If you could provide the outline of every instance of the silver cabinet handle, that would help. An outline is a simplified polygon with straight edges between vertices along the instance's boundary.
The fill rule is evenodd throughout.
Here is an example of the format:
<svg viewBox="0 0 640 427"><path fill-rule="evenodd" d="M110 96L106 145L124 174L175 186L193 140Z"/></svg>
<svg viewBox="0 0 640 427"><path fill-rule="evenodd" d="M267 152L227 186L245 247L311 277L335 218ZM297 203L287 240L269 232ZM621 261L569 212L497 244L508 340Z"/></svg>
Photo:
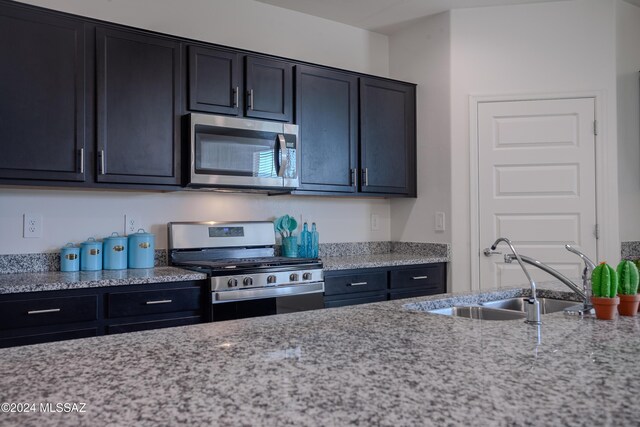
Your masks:
<svg viewBox="0 0 640 427"><path fill-rule="evenodd" d="M347 286L360 286L367 285L367 284L366 280L365 282L360 282L348 283Z"/></svg>
<svg viewBox="0 0 640 427"><path fill-rule="evenodd" d="M160 300L150 301L146 301L145 305L163 304L171 303L173 301L170 299L166 300Z"/></svg>
<svg viewBox="0 0 640 427"><path fill-rule="evenodd" d="M363 172L364 178L364 186L368 186L368 168L364 168Z"/></svg>
<svg viewBox="0 0 640 427"><path fill-rule="evenodd" d="M28 315L41 314L50 313L59 312L62 310L59 308L55 308L53 309L34 310L26 312Z"/></svg>
<svg viewBox="0 0 640 427"><path fill-rule="evenodd" d="M84 150L84 148L80 148L79 152L80 160L80 173L84 173L85 169Z"/></svg>
<svg viewBox="0 0 640 427"><path fill-rule="evenodd" d="M99 173L100 175L104 175L105 173L105 159L104 150L100 150L98 154L99 158Z"/></svg>
<svg viewBox="0 0 640 427"><path fill-rule="evenodd" d="M253 110L254 92L252 88L248 93L248 109Z"/></svg>
<svg viewBox="0 0 640 427"><path fill-rule="evenodd" d="M233 105L236 109L239 105L239 88L237 85L233 91L234 93L234 103Z"/></svg>
<svg viewBox="0 0 640 427"><path fill-rule="evenodd" d="M352 169L351 170L351 185L355 187L357 186L357 173L358 169L356 168Z"/></svg>
<svg viewBox="0 0 640 427"><path fill-rule="evenodd" d="M421 280L428 279L428 276L424 275L425 276L415 276L410 279L412 280Z"/></svg>

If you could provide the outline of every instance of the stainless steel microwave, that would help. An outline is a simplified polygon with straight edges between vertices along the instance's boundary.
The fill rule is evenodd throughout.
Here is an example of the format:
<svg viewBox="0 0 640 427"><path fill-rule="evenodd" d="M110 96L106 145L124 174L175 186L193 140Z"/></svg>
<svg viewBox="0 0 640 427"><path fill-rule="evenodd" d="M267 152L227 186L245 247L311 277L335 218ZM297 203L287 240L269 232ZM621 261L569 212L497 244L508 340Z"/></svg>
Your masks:
<svg viewBox="0 0 640 427"><path fill-rule="evenodd" d="M194 188L222 188L278 190L290 190L299 187L300 150L298 126L291 124L203 114L192 113L188 115L189 125L190 153L190 178L188 186Z"/></svg>

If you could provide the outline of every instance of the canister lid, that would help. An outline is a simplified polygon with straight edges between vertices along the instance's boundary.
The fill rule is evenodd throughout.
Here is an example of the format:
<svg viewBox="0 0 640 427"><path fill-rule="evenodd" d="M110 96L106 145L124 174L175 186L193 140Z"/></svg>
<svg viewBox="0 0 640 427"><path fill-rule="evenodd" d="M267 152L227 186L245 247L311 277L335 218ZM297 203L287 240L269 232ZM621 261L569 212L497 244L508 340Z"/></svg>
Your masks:
<svg viewBox="0 0 640 427"><path fill-rule="evenodd" d="M138 237L155 237L155 235L151 233L147 233L144 229L140 228L137 232L129 235L129 237L135 236Z"/></svg>
<svg viewBox="0 0 640 427"><path fill-rule="evenodd" d="M82 246L95 246L102 245L102 242L97 241L94 237L91 237L86 240L86 241L81 243Z"/></svg>
<svg viewBox="0 0 640 427"><path fill-rule="evenodd" d="M124 236L120 236L117 232L113 232L110 237L106 237L103 239L105 243L108 242L117 242L121 241L126 240L126 237Z"/></svg>

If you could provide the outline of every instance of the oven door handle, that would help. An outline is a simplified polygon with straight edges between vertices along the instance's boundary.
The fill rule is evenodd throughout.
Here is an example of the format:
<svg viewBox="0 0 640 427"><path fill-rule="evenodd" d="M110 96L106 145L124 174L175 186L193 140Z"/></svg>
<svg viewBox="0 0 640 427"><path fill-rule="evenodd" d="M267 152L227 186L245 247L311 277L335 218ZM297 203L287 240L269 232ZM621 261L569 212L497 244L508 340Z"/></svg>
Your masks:
<svg viewBox="0 0 640 427"><path fill-rule="evenodd" d="M295 285L260 288L256 289L247 289L212 292L212 304L239 301L253 300L277 297L283 297L324 292L324 282L308 283Z"/></svg>

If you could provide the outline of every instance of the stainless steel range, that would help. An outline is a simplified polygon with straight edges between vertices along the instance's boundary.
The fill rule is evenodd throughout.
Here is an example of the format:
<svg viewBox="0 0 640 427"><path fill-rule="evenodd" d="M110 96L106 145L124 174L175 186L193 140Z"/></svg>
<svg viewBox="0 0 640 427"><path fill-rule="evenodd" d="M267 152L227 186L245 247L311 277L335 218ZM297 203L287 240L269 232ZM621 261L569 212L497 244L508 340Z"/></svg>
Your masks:
<svg viewBox="0 0 640 427"><path fill-rule="evenodd" d="M272 222L173 222L168 224L169 252L169 264L205 273L209 276L212 309L210 320L226 320L323 308L324 281L321 260L313 258L288 258L275 256L275 234Z"/></svg>

